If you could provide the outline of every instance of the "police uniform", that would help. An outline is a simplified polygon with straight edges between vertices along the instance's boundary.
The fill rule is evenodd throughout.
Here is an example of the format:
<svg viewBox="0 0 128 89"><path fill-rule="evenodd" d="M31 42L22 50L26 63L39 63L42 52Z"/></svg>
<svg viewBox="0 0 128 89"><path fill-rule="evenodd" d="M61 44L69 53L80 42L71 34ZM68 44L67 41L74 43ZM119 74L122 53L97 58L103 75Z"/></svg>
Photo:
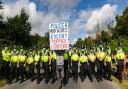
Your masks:
<svg viewBox="0 0 128 89"><path fill-rule="evenodd" d="M3 64L3 68L2 72L3 70L3 75L5 78L5 79L9 80L10 69L9 64L10 64L11 54L12 56L10 49L7 47L6 47L2 50L2 54Z"/></svg>
<svg viewBox="0 0 128 89"><path fill-rule="evenodd" d="M84 51L83 50L80 54L80 56L79 60L81 64L80 69L81 79L82 83L86 77L87 76L88 76L92 83L93 79L89 69L88 60L87 53L86 55Z"/></svg>
<svg viewBox="0 0 128 89"><path fill-rule="evenodd" d="M68 68L71 69L71 59L72 51L71 47L68 51L69 58L68 61Z"/></svg>
<svg viewBox="0 0 128 89"><path fill-rule="evenodd" d="M94 75L94 77L96 72L95 69L95 60L96 62L95 50L91 48L89 54L88 53L89 66L90 71L91 75Z"/></svg>
<svg viewBox="0 0 128 89"><path fill-rule="evenodd" d="M34 60L32 50L28 50L30 51L28 56L27 59L27 64L28 70L27 68L28 72L28 77L32 79L30 80L33 80L34 72Z"/></svg>
<svg viewBox="0 0 128 89"><path fill-rule="evenodd" d="M53 83L57 78L56 67L56 63L57 55L55 51L52 51L51 58L51 69L52 81Z"/></svg>
<svg viewBox="0 0 128 89"><path fill-rule="evenodd" d="M11 58L11 68L10 72L11 70L10 75L10 81L12 84L13 79L16 78L16 81L19 81L19 56L18 55L19 51L17 50L15 51L13 51Z"/></svg>
<svg viewBox="0 0 128 89"><path fill-rule="evenodd" d="M116 57L117 65L117 78L120 80L118 81L122 83L122 72L124 68L124 63L125 55L121 47L119 47L117 51Z"/></svg>
<svg viewBox="0 0 128 89"><path fill-rule="evenodd" d="M69 60L70 60L69 57L68 51L65 51L63 56L64 58L64 83L67 84L68 82L68 63L70 63ZM70 68L70 64L69 65ZM70 53L70 55L71 55L71 54Z"/></svg>
<svg viewBox="0 0 128 89"><path fill-rule="evenodd" d="M104 70L105 74L105 78L111 81L111 73L112 75L111 67L112 63L111 50L109 46L106 50L106 55L107 53L105 60L104 59L105 65L105 72Z"/></svg>
<svg viewBox="0 0 128 89"><path fill-rule="evenodd" d="M100 79L102 81L103 76L104 78L104 60L106 55L104 51L103 52L103 48L101 44L100 47L97 48L96 56L97 58L96 62L97 70L97 77L99 83Z"/></svg>
<svg viewBox="0 0 128 89"><path fill-rule="evenodd" d="M40 51L38 51L40 50L36 51L34 57L34 61L37 72L37 81L40 81L41 80L40 73L40 66L41 68L40 63Z"/></svg>
<svg viewBox="0 0 128 89"><path fill-rule="evenodd" d="M45 83L48 83L50 76L49 62L49 54L50 53L46 52L46 50L42 50L41 56L42 66L42 67L44 71Z"/></svg>
<svg viewBox="0 0 128 89"><path fill-rule="evenodd" d="M72 71L73 81L74 79L76 83L78 79L78 60L79 58L77 50L75 49L71 57L72 63Z"/></svg>
<svg viewBox="0 0 128 89"><path fill-rule="evenodd" d="M28 77L27 73L25 69L26 69L26 60L27 58L25 54L25 50L24 52L21 48L21 53L19 55L19 69L21 78L21 82L24 81L25 77L27 78Z"/></svg>

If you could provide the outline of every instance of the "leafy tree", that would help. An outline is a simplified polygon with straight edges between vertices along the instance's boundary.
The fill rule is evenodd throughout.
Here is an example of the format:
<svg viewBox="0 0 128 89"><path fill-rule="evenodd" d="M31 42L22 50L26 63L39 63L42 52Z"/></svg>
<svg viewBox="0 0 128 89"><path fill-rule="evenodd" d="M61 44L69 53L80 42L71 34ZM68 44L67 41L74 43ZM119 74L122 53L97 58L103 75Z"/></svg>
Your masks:
<svg viewBox="0 0 128 89"><path fill-rule="evenodd" d="M31 35L32 46L34 47L35 46L39 47L37 46L39 45L37 45L41 39L41 36L40 35L36 33L37 34Z"/></svg>
<svg viewBox="0 0 128 89"><path fill-rule="evenodd" d="M0 10L3 10L3 5L1 4L3 4L1 0L0 1ZM0 15L0 19L2 19L2 15Z"/></svg>
<svg viewBox="0 0 128 89"><path fill-rule="evenodd" d="M83 41L82 38L78 38L76 42L76 47L78 48L82 47L80 46L83 45Z"/></svg>
<svg viewBox="0 0 128 89"><path fill-rule="evenodd" d="M91 45L95 44L95 40L93 38L89 37L84 40L84 44L88 46L88 49Z"/></svg>
<svg viewBox="0 0 128 89"><path fill-rule="evenodd" d="M13 17L7 18L6 27L5 32L6 30L5 35L5 39L6 37L8 41L9 39L10 44L23 45L25 47L31 46L31 38L30 37L31 25L29 21L28 22L29 16L25 11L26 10L22 9L20 14Z"/></svg>
<svg viewBox="0 0 128 89"><path fill-rule="evenodd" d="M33 48L35 46L39 48L45 47L48 48L49 46L49 33L47 31L47 34L46 32L44 36L40 36L39 34L32 35L31 37Z"/></svg>
<svg viewBox="0 0 128 89"><path fill-rule="evenodd" d="M111 38L108 31L104 32L106 31L102 31L101 34L101 40L104 42L108 42L112 39Z"/></svg>
<svg viewBox="0 0 128 89"><path fill-rule="evenodd" d="M5 30L4 32L5 27L5 23L3 22L3 18L1 13L0 16L0 46L2 49L3 43L7 43L5 41L6 38L5 37ZM3 5L1 4L3 4L1 0L0 1L0 10L3 10Z"/></svg>
<svg viewBox="0 0 128 89"><path fill-rule="evenodd" d="M126 36L128 37L128 23L127 25L128 19L128 8L127 6L125 10L124 10L122 15L121 16L117 15L116 18L116 23L117 21L115 29L115 34L114 35L118 34L119 37L119 35Z"/></svg>

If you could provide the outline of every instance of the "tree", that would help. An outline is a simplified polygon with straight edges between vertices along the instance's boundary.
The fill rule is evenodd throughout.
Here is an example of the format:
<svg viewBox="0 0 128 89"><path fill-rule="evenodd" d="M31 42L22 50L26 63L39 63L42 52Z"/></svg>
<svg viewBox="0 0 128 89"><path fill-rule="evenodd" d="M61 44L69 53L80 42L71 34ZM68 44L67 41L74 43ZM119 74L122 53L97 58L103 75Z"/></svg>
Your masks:
<svg viewBox="0 0 128 89"><path fill-rule="evenodd" d="M88 49L91 45L95 44L95 42L93 38L91 37L89 37L84 40L84 44L88 46Z"/></svg>
<svg viewBox="0 0 128 89"><path fill-rule="evenodd" d="M7 18L6 26L5 39L6 37L8 41L9 39L10 44L23 45L21 46L27 47L31 45L31 38L30 37L31 25L29 21L28 22L29 16L25 11L26 10L22 9L20 14L13 17Z"/></svg>
<svg viewBox="0 0 128 89"><path fill-rule="evenodd" d="M127 25L128 19L128 8L127 6L125 10L124 10L122 15L121 16L117 15L116 18L116 23L117 21L116 25L115 30L115 35L118 34L119 35L128 37L128 23Z"/></svg>
<svg viewBox="0 0 128 89"><path fill-rule="evenodd" d="M7 43L5 41L6 38L5 37L5 29L4 31L5 27L5 23L3 21L2 14L0 14L0 46L2 49L3 44ZM2 2L1 0L0 1L0 10L2 10L3 9Z"/></svg>
<svg viewBox="0 0 128 89"><path fill-rule="evenodd" d="M76 42L76 47L78 48L82 47L80 46L83 45L83 41L82 38L78 38Z"/></svg>
<svg viewBox="0 0 128 89"><path fill-rule="evenodd" d="M32 46L34 47L35 46L39 47L40 45L37 44L40 42L40 41L42 37L38 34L37 33L33 35L31 35Z"/></svg>
<svg viewBox="0 0 128 89"><path fill-rule="evenodd" d="M40 35L36 33L35 35L31 35L32 44L33 48L35 46L39 48L46 47L44 48L49 48L49 33L47 31L47 34L46 32L44 36L40 36Z"/></svg>
<svg viewBox="0 0 128 89"><path fill-rule="evenodd" d="M101 40L104 42L110 42L111 38L110 34L109 36L109 31L104 32L106 31L102 31L101 34Z"/></svg>
<svg viewBox="0 0 128 89"><path fill-rule="evenodd" d="M3 9L2 3L3 4L1 0L0 1L0 10L4 10ZM0 19L2 19L2 15L0 15Z"/></svg>

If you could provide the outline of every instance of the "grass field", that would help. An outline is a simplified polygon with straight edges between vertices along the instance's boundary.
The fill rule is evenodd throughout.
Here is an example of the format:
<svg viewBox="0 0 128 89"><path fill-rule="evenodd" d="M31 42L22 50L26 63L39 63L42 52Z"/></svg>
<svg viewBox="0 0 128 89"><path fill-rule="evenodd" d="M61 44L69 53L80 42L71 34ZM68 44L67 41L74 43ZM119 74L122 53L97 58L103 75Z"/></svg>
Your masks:
<svg viewBox="0 0 128 89"><path fill-rule="evenodd" d="M118 80L114 80L113 82L118 84L121 88L122 89L128 89L128 80L123 80L123 82L121 83L118 82Z"/></svg>
<svg viewBox="0 0 128 89"><path fill-rule="evenodd" d="M112 77L113 82L119 85L121 89L128 89L128 77L126 77L124 78L122 83L119 82L118 79L113 76Z"/></svg>
<svg viewBox="0 0 128 89"><path fill-rule="evenodd" d="M6 83L6 80L0 80L0 87L4 87L2 86L6 85L7 81Z"/></svg>

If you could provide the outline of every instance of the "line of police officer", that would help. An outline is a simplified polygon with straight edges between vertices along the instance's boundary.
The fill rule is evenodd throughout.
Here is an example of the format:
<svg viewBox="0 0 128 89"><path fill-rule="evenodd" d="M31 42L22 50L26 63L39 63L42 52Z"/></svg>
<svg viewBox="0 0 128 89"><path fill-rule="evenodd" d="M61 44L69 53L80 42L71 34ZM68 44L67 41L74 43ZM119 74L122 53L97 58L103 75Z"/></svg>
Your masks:
<svg viewBox="0 0 128 89"><path fill-rule="evenodd" d="M93 81L93 76L95 76L97 78L98 82L103 80L102 79L104 78L111 81L112 67L112 60L113 58L115 62L117 67L117 71L116 74L120 82L122 82L122 77L121 73L123 70L125 55L120 45L115 56L113 56L110 48L108 44L105 48L102 44L99 44L98 47L92 46L91 46L89 52L86 47L87 46L82 46L80 50L75 47L71 49L67 50L63 53L64 65L64 84L68 84L69 74L70 69L74 81L77 82L79 73L78 74L79 63L80 65L80 74L81 82L82 80L83 82L87 75L92 83ZM44 74L45 82L47 83L51 76L53 83L56 79L57 81L57 72L56 68L57 64L56 65L57 56L56 52L45 49L37 49L23 50L22 46L19 51L15 46L12 50L7 47L6 47L2 50L3 64L3 76L11 83L15 77L17 82L19 79L19 77L21 77L21 81L24 81L25 78L31 78L32 81L35 74L35 68L37 71L37 80L40 81L41 79L41 71L39 70L43 69L44 70Z"/></svg>
<svg viewBox="0 0 128 89"><path fill-rule="evenodd" d="M29 79L33 80L33 76L35 75L35 68L37 72L37 78L39 82L41 78L41 75L40 70L43 69L44 71L45 81L48 82L48 78L49 79L51 75L52 77L53 82L57 77L56 72L56 60L57 56L55 52L54 51L50 51L45 49L41 50L29 49L31 50L23 50L23 48L19 48L21 49L19 51L18 49L14 47L14 48L15 49L11 50L7 47L6 47L2 50L3 64L3 73L2 73L5 78L11 83L14 79L15 77L17 82L18 80L19 82L19 77L21 77L21 82L24 81L25 78L31 78ZM50 66L52 67L49 67Z"/></svg>
<svg viewBox="0 0 128 89"><path fill-rule="evenodd" d="M101 42L98 46L99 47L95 47L95 45L91 46L88 52L86 46L82 46L81 49L75 49L77 48L71 49L70 49L64 53L64 77L65 83L68 83L69 74L68 73L68 68L72 70L72 76L74 81L77 82L78 78L78 68L80 63L80 74L81 82L82 80L83 82L87 75L92 83L93 81L93 76L95 76L98 82L102 81L104 77L104 79L112 81L111 76L113 72L112 73L112 68L116 66L116 72L114 72L114 74L119 80L119 82L122 82L122 73L124 66L125 53L124 53L120 43L118 44L118 48L116 49L116 53L114 54L109 46L109 44L106 44L105 48Z"/></svg>

